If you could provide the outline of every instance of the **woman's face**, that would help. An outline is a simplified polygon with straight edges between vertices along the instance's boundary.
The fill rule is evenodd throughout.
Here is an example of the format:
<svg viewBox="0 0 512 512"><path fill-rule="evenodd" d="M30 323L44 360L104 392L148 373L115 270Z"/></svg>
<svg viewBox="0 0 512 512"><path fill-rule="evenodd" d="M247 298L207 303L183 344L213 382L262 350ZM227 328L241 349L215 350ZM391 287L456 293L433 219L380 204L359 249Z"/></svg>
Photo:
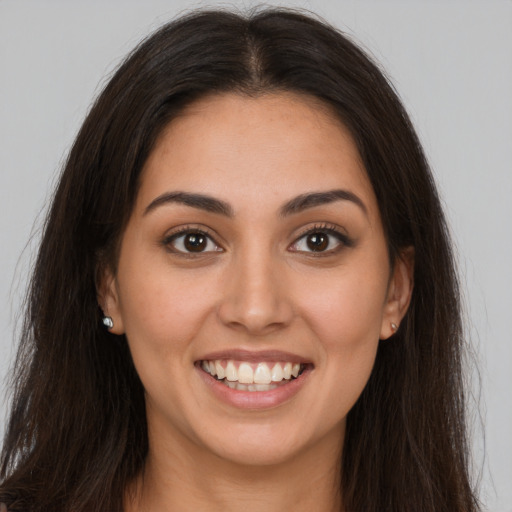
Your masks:
<svg viewBox="0 0 512 512"><path fill-rule="evenodd" d="M163 131L145 166L136 203L122 240L116 276L106 274L99 297L105 312L114 318L114 333L125 333L138 374L145 388L151 451L194 452L206 458L212 455L243 464L275 464L324 448L338 452L344 434L345 418L365 386L373 366L379 339L392 335L391 322L398 324L407 305L410 290L409 267L400 260L392 270L376 200L350 132L323 106L309 97L282 93L251 98L234 94L210 96L192 104Z"/></svg>

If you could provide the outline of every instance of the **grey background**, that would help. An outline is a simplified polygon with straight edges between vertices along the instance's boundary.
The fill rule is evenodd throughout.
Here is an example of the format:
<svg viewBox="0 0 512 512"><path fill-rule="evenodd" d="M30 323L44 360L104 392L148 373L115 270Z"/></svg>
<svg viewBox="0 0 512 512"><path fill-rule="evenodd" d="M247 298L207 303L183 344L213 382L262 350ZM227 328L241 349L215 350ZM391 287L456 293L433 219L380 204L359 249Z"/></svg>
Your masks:
<svg viewBox="0 0 512 512"><path fill-rule="evenodd" d="M372 52L388 72L412 116L434 169L456 242L467 305L468 330L478 362L481 385L473 378L474 400L469 410L473 419L475 471L482 479L482 498L492 512L512 512L512 341L509 327L512 310L512 172L512 2L504 0L429 1L425 0L381 1L310 0L266 3L302 7L316 12L350 34ZM0 393L5 395L5 376L13 355L13 333L30 265L38 239L42 215L60 167L90 103L110 72L143 36L184 9L208 5L251 7L255 2L189 2L177 0L101 1L0 0ZM0 401L0 434L3 428L6 404Z"/></svg>

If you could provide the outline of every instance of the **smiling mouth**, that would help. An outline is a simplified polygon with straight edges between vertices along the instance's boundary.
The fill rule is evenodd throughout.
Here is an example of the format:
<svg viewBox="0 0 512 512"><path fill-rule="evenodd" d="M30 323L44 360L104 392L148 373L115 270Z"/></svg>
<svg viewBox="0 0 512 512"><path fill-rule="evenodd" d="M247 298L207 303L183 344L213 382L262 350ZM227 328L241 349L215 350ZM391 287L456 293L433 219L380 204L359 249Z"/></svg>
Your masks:
<svg viewBox="0 0 512 512"><path fill-rule="evenodd" d="M228 360L203 360L199 362L202 370L210 375L218 381L230 388L241 391L258 392L270 391L279 387L287 384L301 376L308 365L306 364L287 362L265 362L251 363L242 361Z"/></svg>

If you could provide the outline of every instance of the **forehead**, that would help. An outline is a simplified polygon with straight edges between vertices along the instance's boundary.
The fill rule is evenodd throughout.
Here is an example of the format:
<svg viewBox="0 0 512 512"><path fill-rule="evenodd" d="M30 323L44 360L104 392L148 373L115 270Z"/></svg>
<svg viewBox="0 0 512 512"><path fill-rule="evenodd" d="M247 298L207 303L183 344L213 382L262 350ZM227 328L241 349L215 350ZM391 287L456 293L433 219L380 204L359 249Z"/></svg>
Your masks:
<svg viewBox="0 0 512 512"><path fill-rule="evenodd" d="M226 93L205 97L191 104L164 129L147 161L143 172L138 201L142 207L160 194L169 191L190 191L212 195L232 204L236 213L237 207L261 206L271 203L271 198L276 203L307 192L343 188L360 195L370 210L376 210L376 200L358 151L350 132L327 105L312 97L291 93L274 93L253 97L232 93Z"/></svg>

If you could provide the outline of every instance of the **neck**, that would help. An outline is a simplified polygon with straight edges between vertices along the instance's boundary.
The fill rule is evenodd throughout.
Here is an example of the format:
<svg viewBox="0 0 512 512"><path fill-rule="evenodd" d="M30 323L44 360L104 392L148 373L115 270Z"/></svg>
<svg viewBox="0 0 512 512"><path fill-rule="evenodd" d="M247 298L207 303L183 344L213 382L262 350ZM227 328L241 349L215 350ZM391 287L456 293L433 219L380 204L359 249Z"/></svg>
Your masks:
<svg viewBox="0 0 512 512"><path fill-rule="evenodd" d="M330 439L326 439L297 455L291 460L264 466L235 463L210 453L206 453L199 447L184 443L174 443L169 447L152 450L150 437L150 450L145 468L128 493L126 512L147 512L179 510L185 512L199 511L220 512L233 512L242 510L246 512L281 512L288 509L297 512L338 512L342 510L340 491L340 436L338 432Z"/></svg>

